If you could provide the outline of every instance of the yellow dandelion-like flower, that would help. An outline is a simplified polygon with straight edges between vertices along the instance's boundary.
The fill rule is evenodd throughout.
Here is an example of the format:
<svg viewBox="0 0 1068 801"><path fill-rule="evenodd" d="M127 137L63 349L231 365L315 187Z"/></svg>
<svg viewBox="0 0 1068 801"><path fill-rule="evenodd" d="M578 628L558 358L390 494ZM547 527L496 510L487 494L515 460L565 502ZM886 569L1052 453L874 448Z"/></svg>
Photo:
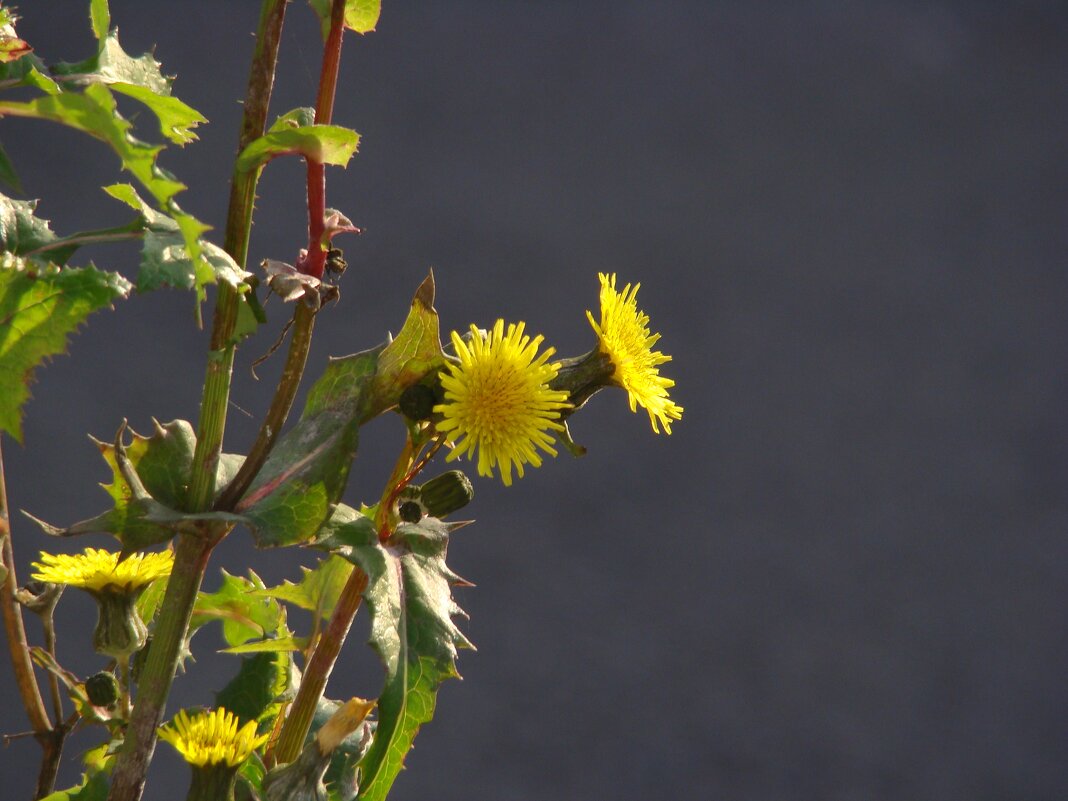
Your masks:
<svg viewBox="0 0 1068 801"><path fill-rule="evenodd" d="M240 766L252 753L268 739L269 735L256 736L256 721L249 721L240 727L238 718L223 708L218 708L213 711L197 713L191 716L184 710L179 711L171 722L159 728L159 737L173 746L189 764L200 767L224 764L233 768Z"/></svg>
<svg viewBox="0 0 1068 801"><path fill-rule="evenodd" d="M671 434L671 420L681 420L683 408L669 400L668 391L676 382L659 374L658 365L670 361L672 357L651 349L660 338L660 334L651 334L648 327L649 317L637 308L636 297L640 284L627 284L620 293L616 288L616 276L601 273L600 278L600 324L588 310L587 316L600 341L600 349L612 362L615 369L611 380L627 392L631 411L635 413L637 404L647 410L654 432L659 433L658 420L667 434Z"/></svg>
<svg viewBox="0 0 1068 801"><path fill-rule="evenodd" d="M69 555L65 554L55 555L41 552L40 561L32 564L38 570L31 576L36 580L77 587L93 593L107 592L126 593L142 589L154 580L169 575L172 569L174 560L172 551L153 553L136 553L119 562L119 554L89 547L84 553Z"/></svg>
<svg viewBox="0 0 1068 801"><path fill-rule="evenodd" d="M462 455L472 458L477 450L478 475L491 476L493 467L499 467L503 484L510 486L513 463L520 478L524 476L524 464L541 465L540 449L555 456L550 431L563 431L564 427L558 420L561 410L570 406L567 392L551 390L547 384L557 375L558 365L547 361L556 352L552 347L537 355L544 337L524 335L524 322L506 325L499 319L487 335L471 325L471 341L465 342L456 331L450 335L460 363L451 363L440 373L445 401L433 408L444 417L436 427L456 443L447 460L451 461Z"/></svg>

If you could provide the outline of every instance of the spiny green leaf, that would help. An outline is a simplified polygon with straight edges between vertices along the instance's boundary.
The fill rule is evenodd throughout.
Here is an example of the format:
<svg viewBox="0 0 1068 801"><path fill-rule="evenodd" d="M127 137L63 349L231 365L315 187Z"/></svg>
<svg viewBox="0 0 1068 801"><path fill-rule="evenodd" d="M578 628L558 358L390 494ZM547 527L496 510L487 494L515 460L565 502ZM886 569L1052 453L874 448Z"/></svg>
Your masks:
<svg viewBox="0 0 1068 801"><path fill-rule="evenodd" d="M124 475L115 444L93 439L112 471L113 483L102 485L113 501L113 508L96 517L78 522L65 529L56 528L33 518L48 533L55 536L74 536L92 532L110 533L122 542L122 553L128 553L170 540L181 529L199 521L211 520L233 523L244 522L242 518L224 513L189 514L181 511L191 476L195 434L191 425L182 419L163 424L153 420L154 432L149 438L132 431L132 443L123 446L124 459L137 478L136 486L132 486ZM241 460L239 456L224 454L217 467L216 486L221 489L237 470Z"/></svg>
<svg viewBox="0 0 1068 801"><path fill-rule="evenodd" d="M459 676L454 663L458 648L473 647L451 619L462 612L452 598L451 586L464 583L445 563L449 532L456 527L428 517L418 524L401 524L387 545L380 544L374 530L354 509L340 506L329 523L327 540L336 552L358 565L369 577L364 595L371 613L371 646L379 655L385 668L385 685L378 702L379 718L372 746L360 764L362 778L359 799L383 801L401 768L420 726L432 719L438 686L446 679Z"/></svg>
<svg viewBox="0 0 1068 801"><path fill-rule="evenodd" d="M191 129L208 121L202 114L175 97L159 94L146 87L124 83L111 84L111 89L136 99L152 111L158 119L162 135L176 144L183 145L198 139Z"/></svg>
<svg viewBox="0 0 1068 801"><path fill-rule="evenodd" d="M287 580L281 585L257 592L307 610L324 619L328 619L333 612L342 591L353 569L351 563L342 558L331 555L323 559L315 569L301 567L303 575L301 581L296 584Z"/></svg>
<svg viewBox="0 0 1068 801"><path fill-rule="evenodd" d="M345 12L345 27L358 33L364 34L375 30L381 11L381 0L347 0ZM331 0L309 0L309 4L320 18L324 40L328 36L331 11Z"/></svg>
<svg viewBox="0 0 1068 801"><path fill-rule="evenodd" d="M0 428L21 441L21 410L29 395L28 386L34 369L47 358L65 352L67 339L91 312L110 305L114 300L127 296L130 284L118 274L100 271L91 266L82 269L62 268L29 262L10 253L3 253L0 257Z"/></svg>
<svg viewBox="0 0 1068 801"><path fill-rule="evenodd" d="M55 264L64 264L79 247L87 244L140 238L145 228L143 216L121 227L82 232L64 237L57 237L51 229L48 221L34 215L38 201L19 201L0 194L0 249L20 255L46 258Z"/></svg>
<svg viewBox="0 0 1068 801"><path fill-rule="evenodd" d="M130 136L131 123L117 112L115 100L108 88L101 84L92 84L81 93L68 92L40 97L28 102L0 101L0 116L11 115L50 120L79 130L108 144L119 157L123 167L132 173L151 194L161 208L166 206L185 186L156 165L156 159L163 146L148 145Z"/></svg>
<svg viewBox="0 0 1068 801"><path fill-rule="evenodd" d="M420 286L413 299L409 315L399 334L385 349L380 356L371 392L371 414L396 406L404 389L418 382L427 375L438 372L445 364L445 357L440 342L438 314L434 308L435 286L432 271Z"/></svg>
<svg viewBox="0 0 1068 801"><path fill-rule="evenodd" d="M173 223L169 233L152 240L146 235L146 251L163 254L154 262L149 259L148 274L141 283L150 286L194 287L199 301L206 297L205 285L217 281L223 281L237 287L248 275L220 250L201 241L200 236L208 227L177 207L173 199L185 186L155 163L162 146L147 145L130 135L131 124L118 113L115 100L107 86L94 82L81 93L68 92L40 97L28 102L0 101L0 117L6 114L51 120L84 132L107 143L119 157L122 164L150 193L158 206ZM174 237L174 225L180 234L179 240Z"/></svg>
<svg viewBox="0 0 1068 801"><path fill-rule="evenodd" d="M199 592L194 606L190 628L190 634L213 620L222 620L224 639L230 647L240 646L249 641L280 632L287 634L284 611L274 599L255 594L257 590L265 589L263 583L256 574L250 572L250 578L240 578L222 570L223 581L221 587L214 593Z"/></svg>
<svg viewBox="0 0 1068 801"><path fill-rule="evenodd" d="M284 114L273 124L267 133L250 143L238 157L236 168L244 173L258 168L271 159L286 154L301 154L311 161L345 167L358 146L359 136L355 131L339 126L314 124L314 109L298 108Z"/></svg>
<svg viewBox="0 0 1068 801"><path fill-rule="evenodd" d="M209 228L191 216L180 211L174 203L170 203L171 214L158 211L145 202L130 184L117 184L104 187L104 191L138 211L141 215L145 229L138 285L139 291L148 291L162 287L202 290L203 285L219 281L243 290L247 285L243 283L250 274L245 271L221 248L198 237ZM188 245L191 240L197 243L195 256L191 254Z"/></svg>
<svg viewBox="0 0 1068 801"><path fill-rule="evenodd" d="M83 61L75 63L62 62L54 65L51 71L64 82L80 85L92 83L125 83L144 87L157 94L170 95L173 78L162 75L160 63L148 52L134 59L120 46L117 29L109 32L95 55Z"/></svg>
<svg viewBox="0 0 1068 801"><path fill-rule="evenodd" d="M108 33L110 25L110 12L108 4L108 0L91 0L90 13L91 26L95 37L98 40L105 38Z"/></svg>

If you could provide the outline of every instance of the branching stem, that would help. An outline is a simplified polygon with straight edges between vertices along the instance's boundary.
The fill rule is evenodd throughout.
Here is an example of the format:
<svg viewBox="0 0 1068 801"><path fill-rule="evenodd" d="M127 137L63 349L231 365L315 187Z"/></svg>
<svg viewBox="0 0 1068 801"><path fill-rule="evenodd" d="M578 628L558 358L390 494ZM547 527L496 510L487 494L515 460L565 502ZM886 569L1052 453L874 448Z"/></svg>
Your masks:
<svg viewBox="0 0 1068 801"><path fill-rule="evenodd" d="M109 801L136 801L141 797L157 734L197 595L214 545L226 531L205 531L201 534L181 534L177 540L174 566L145 666L138 684L138 693L125 740L114 770ZM222 283L217 296L190 487L186 505L190 511L203 511L211 507L215 491L215 476L223 442L235 348L234 336L240 299L236 290ZM263 0L256 44L251 67L239 145L239 151L264 132L287 0ZM240 266L246 263L256 186L259 170L248 173L234 172L224 247Z"/></svg>

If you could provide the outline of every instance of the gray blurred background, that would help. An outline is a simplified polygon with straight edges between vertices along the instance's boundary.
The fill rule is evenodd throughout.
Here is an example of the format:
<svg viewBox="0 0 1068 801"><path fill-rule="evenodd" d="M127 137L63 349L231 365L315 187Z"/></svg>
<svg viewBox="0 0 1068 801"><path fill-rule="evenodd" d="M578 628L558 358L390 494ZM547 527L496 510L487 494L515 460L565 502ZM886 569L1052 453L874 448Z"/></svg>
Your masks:
<svg viewBox="0 0 1068 801"><path fill-rule="evenodd" d="M598 270L638 282L686 414L671 437L655 436L619 392L597 396L571 427L590 455L555 459L510 488L478 479L474 525L455 536L450 563L479 587L458 592L478 653L462 653L463 681L446 684L391 799L500 799L1068 799L1067 424L1068 13L1061 2L466 2L387 2L377 34L347 38L336 118L364 136L350 168L329 172L328 199L367 231L342 243L350 264L340 305L321 316L308 374L315 376L327 358L372 346L401 325L413 290L432 265L445 327L523 319L567 356L593 346L584 310L596 308ZM207 334L194 330L190 295L159 291L95 316L65 356L38 373L22 446L4 446L11 504L62 525L104 510L106 470L85 435L111 436L123 416L146 432L152 418L196 420ZM131 53L155 47L180 96L211 119L197 143L162 160L189 186L181 205L221 227L258 2L112 0L112 18ZM127 214L97 188L118 179L114 157L97 143L47 124L4 119L0 136L40 211L62 233L125 221ZM250 258L292 260L305 232L302 165L276 161L265 173ZM84 1L23 0L21 32L46 60L79 60L92 51ZM312 14L298 1L290 7L274 111L312 104L320 55ZM275 302L269 327L240 353L226 448L238 452L251 441L282 357L249 378L248 363L267 349L284 315ZM199 660L177 683L172 707L209 702L237 665L211 627L194 640ZM367 428L345 500L377 498L402 432L388 417ZM219 569L296 579L301 552L257 553L240 531L219 548L205 588L216 589ZM87 647L93 603L69 591L60 610L60 661L82 674L103 664ZM380 678L361 616L328 692L376 695ZM28 798L39 749L25 739L0 752L3 798ZM160 746L147 799L183 798L187 771L171 748ZM23 572L49 541L18 517L14 543ZM87 258L134 276L134 249L88 251ZM8 689L0 731L23 731L26 717ZM62 782L76 780L78 751L96 742L95 733L73 739Z"/></svg>

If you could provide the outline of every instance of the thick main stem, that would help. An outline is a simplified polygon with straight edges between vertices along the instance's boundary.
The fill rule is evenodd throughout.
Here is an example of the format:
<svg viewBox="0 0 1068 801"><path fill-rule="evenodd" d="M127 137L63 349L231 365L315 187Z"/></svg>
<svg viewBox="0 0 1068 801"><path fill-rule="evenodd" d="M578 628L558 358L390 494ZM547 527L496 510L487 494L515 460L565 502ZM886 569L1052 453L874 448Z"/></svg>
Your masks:
<svg viewBox="0 0 1068 801"><path fill-rule="evenodd" d="M222 532L206 530L200 534L181 534L176 542L175 563L146 663L139 680L137 699L113 775L109 801L136 801L140 798L168 696L197 595L215 542ZM186 509L199 512L211 507L215 489L215 477L223 440L235 348L234 335L240 298L235 290L224 284L219 288L204 387L198 436ZM245 104L239 151L263 133L273 84L284 14L288 0L263 0ZM224 246L240 266L246 261L258 172L234 173Z"/></svg>

